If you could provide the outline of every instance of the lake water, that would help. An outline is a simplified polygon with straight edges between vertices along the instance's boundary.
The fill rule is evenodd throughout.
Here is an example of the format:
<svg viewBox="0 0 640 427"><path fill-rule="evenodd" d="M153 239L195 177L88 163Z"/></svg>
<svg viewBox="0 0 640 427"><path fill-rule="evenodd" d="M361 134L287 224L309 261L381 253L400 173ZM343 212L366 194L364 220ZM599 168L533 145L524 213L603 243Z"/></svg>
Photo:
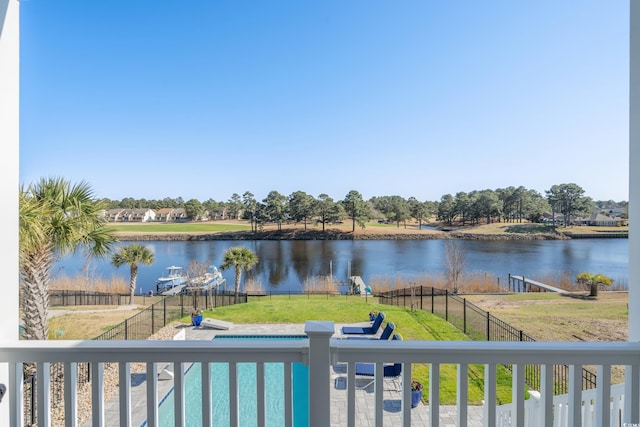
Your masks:
<svg viewBox="0 0 640 427"><path fill-rule="evenodd" d="M332 274L337 280L346 281L347 275L360 275L367 284L373 278L400 278L410 281L427 275L438 276L444 272L445 240L399 240L305 241L225 241L169 242L163 241L139 242L153 251L156 260L152 266L139 265L137 293L155 292L155 279L164 274L166 267L173 265L188 267L190 261L210 262L220 267L225 250L236 245L247 246L259 256L259 263L244 277L251 277L262 283L266 290L283 291L301 291L304 280L309 277ZM600 272L615 279L616 283L626 286L628 282L628 239L598 239L510 241L457 240L467 252L466 273L487 273L500 278L501 283L505 284L509 273L535 279L560 276L564 272L573 277L581 271ZM129 266L114 268L108 259L91 262L92 275L108 279L116 275L129 281ZM71 277L82 274L84 258L80 253L63 257L54 269L54 275L63 274ZM234 288L234 270L222 271L229 287ZM121 242L125 245L132 242Z"/></svg>

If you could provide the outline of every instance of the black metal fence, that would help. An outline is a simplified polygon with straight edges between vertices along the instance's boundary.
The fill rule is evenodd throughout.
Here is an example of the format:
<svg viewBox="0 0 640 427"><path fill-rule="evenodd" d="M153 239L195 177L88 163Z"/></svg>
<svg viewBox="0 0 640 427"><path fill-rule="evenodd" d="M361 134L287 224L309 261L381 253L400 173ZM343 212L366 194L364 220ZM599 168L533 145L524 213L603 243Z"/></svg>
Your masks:
<svg viewBox="0 0 640 427"><path fill-rule="evenodd" d="M446 320L474 340L483 341L524 341L533 342L535 339L518 329L497 318L464 298L444 290L431 287L421 286L412 289L408 288L383 292L377 296L381 304L410 307L430 312ZM564 394L568 392L568 367L564 365L554 365L554 394ZM525 365L525 380L530 387L540 390L540 365ZM596 375L592 372L583 368L582 389L596 388ZM505 366L511 370L510 365Z"/></svg>
<svg viewBox="0 0 640 427"><path fill-rule="evenodd" d="M91 305L117 305L128 304L129 302L130 295L126 294L119 294L95 292L77 291L54 290L49 293L49 306L68 306Z"/></svg>
<svg viewBox="0 0 640 427"><path fill-rule="evenodd" d="M239 293L236 300L234 292L200 291L191 293L165 297L117 325L114 326L93 340L145 340L173 321L190 314L193 308L212 309L218 307L243 303L247 303L247 294ZM36 399L36 376L27 376L24 380L24 425L32 425L37 422ZM53 400L62 400L64 391L64 363L52 363L50 367L50 392ZM78 386L91 380L89 363L78 363ZM75 303L85 297L80 294L76 294L77 298L70 292L66 297L68 301L74 301L69 305L80 305ZM129 295L121 302L128 303Z"/></svg>

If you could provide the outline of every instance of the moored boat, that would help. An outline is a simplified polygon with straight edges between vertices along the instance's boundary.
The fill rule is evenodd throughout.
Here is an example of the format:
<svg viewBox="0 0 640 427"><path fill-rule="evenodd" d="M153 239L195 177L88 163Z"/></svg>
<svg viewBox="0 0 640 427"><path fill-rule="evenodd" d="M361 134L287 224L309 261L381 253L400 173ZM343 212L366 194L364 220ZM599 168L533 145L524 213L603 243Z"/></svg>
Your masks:
<svg viewBox="0 0 640 427"><path fill-rule="evenodd" d="M217 267L213 265L210 265L207 271L202 275L189 278L186 282L186 291L198 290L208 290L212 289L217 288L224 285L226 281Z"/></svg>
<svg viewBox="0 0 640 427"><path fill-rule="evenodd" d="M157 294L168 295L180 293L185 287L188 278L182 267L176 266L171 266L166 268L167 272L165 276L159 277L156 281L156 290Z"/></svg>

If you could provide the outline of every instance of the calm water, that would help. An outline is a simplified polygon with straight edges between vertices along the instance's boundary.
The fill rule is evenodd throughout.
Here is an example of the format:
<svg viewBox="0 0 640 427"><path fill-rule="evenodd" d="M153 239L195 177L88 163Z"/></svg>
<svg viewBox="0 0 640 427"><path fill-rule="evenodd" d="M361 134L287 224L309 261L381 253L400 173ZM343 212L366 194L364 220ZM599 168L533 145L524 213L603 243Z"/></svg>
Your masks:
<svg viewBox="0 0 640 427"><path fill-rule="evenodd" d="M188 267L190 261L206 261L220 266L225 250L232 246L243 245L255 251L261 261L246 275L261 282L266 290L298 291L307 277L332 274L339 280L345 280L348 275L361 275L367 284L372 278L399 277L409 281L427 275L437 276L443 272L444 240L413 240L409 241L241 241L167 242L140 242L154 251L155 261L151 266L140 265L138 280L139 292L155 291L155 280L164 273L166 267L173 265ZM467 273L488 273L500 278L501 283L505 284L509 273L532 278L559 277L563 272L573 276L582 271L601 272L615 279L617 283L627 286L628 277L628 239L578 239L559 241L458 241L467 251ZM116 269L108 260L92 261L91 270L93 275L107 279L116 276L129 280L129 269L127 265ZM62 258L53 272L70 276L82 274L83 258L80 253ZM223 272L229 286L233 287L234 272L230 270Z"/></svg>

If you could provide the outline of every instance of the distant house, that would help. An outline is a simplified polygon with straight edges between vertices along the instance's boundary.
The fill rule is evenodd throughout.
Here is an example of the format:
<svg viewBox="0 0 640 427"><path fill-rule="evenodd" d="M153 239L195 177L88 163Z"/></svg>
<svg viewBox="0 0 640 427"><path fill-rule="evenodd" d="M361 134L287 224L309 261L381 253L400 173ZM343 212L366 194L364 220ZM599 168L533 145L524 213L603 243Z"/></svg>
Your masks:
<svg viewBox="0 0 640 427"><path fill-rule="evenodd" d="M155 210L156 215L155 216L155 220L159 222L166 222L170 221L171 216L172 208L161 208L163 209L159 209Z"/></svg>
<svg viewBox="0 0 640 427"><path fill-rule="evenodd" d="M588 218L584 218L579 221L580 224L580 225L595 226L616 226L625 225L626 221L618 217L609 216L598 212L599 213L594 213ZM574 222L578 223L578 221Z"/></svg>
<svg viewBox="0 0 640 427"><path fill-rule="evenodd" d="M186 210L183 208L175 208L177 209L172 209L170 213L170 221L183 221L187 219Z"/></svg>
<svg viewBox="0 0 640 427"><path fill-rule="evenodd" d="M146 222L155 220L156 214L154 210L150 209L140 208L142 209L127 209L122 211L120 221L129 222Z"/></svg>
<svg viewBox="0 0 640 427"><path fill-rule="evenodd" d="M123 211L125 210L121 208L118 208L114 209L110 209L105 212L105 216L106 216L108 222L114 222L121 221L121 216Z"/></svg>
<svg viewBox="0 0 640 427"><path fill-rule="evenodd" d="M550 224L554 222L554 220L556 224L565 222L564 221L564 215L561 213L557 212L554 214L551 212L544 212L542 215L542 219L543 223L547 223Z"/></svg>

